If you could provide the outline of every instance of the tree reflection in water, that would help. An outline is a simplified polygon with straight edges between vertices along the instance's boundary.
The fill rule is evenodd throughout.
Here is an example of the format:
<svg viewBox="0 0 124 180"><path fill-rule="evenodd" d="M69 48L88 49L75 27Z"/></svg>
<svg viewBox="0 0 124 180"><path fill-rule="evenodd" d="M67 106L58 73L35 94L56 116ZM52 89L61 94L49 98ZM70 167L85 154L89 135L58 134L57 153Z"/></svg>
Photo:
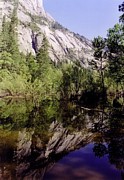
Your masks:
<svg viewBox="0 0 124 180"><path fill-rule="evenodd" d="M39 106L34 106L31 102L19 101L2 101L0 108L1 113L0 116L0 178L6 179L11 177L13 179L25 178L30 179L43 179L45 173L49 171L54 165L58 161L64 156L70 152L82 147L90 143L94 142L93 152L95 153L95 156L100 158L107 155L109 160L110 164L114 164L116 168L121 170L122 177L123 177L124 161L124 122L124 118L123 111L116 109L110 109L104 108L104 110L97 110L99 109L92 110L85 108L80 107L72 103L68 102L48 101L42 101Z"/></svg>
<svg viewBox="0 0 124 180"><path fill-rule="evenodd" d="M102 137L104 137L103 141L94 144L93 152L94 152L96 156L100 158L101 157L106 156L104 155L108 154L108 158L110 163L114 165L117 169L121 170L122 178L124 173L123 171L124 169L124 116L123 111L122 111L119 109L114 109L111 111L111 115L109 116L108 123L109 123L107 129L108 127L107 131L106 128L101 132L98 133L102 133Z"/></svg>

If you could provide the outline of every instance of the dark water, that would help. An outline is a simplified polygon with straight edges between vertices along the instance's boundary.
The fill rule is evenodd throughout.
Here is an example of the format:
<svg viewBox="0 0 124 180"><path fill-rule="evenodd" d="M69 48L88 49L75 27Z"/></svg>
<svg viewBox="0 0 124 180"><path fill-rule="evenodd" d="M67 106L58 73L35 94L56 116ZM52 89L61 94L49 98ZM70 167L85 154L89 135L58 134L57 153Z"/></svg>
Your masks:
<svg viewBox="0 0 124 180"><path fill-rule="evenodd" d="M94 146L94 144L89 144L83 148L79 149L81 150L76 150L73 152L72 152L54 165L52 169L47 173L46 174L44 179L92 179L96 180L95 179L111 180L116 179L116 180L121 179L121 171L117 170L116 169L112 164L111 166L107 156L107 155L101 158L96 158L96 157L92 150Z"/></svg>
<svg viewBox="0 0 124 180"><path fill-rule="evenodd" d="M29 101L21 100L1 100L0 101L0 180L18 179L31 180L38 180L42 179L49 180L71 180L75 179L88 180L119 180L124 179L124 114L123 109L117 109L110 107L96 107L92 110L78 106L72 103L65 102L51 101L46 100L36 105Z"/></svg>

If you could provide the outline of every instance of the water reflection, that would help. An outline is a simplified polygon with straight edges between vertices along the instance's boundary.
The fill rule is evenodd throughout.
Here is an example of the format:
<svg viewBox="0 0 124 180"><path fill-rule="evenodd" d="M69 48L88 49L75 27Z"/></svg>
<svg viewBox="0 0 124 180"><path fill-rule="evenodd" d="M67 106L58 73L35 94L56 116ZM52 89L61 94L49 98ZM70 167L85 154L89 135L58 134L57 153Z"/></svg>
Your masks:
<svg viewBox="0 0 124 180"><path fill-rule="evenodd" d="M93 110L81 107L69 102L48 101L43 101L37 106L28 101L22 100L23 101L13 100L2 100L0 103L0 179L40 179L57 179L57 173L59 173L59 179L66 178L66 170L69 178L72 179L80 178L87 179L95 178L100 180L105 179L110 179L110 175L113 173L112 177L121 175L123 178L124 160L124 115L122 109L111 109L105 108L101 110L97 108ZM98 166L100 165L106 168L101 171ZM81 159L84 153L86 158ZM73 150L81 148L78 152ZM74 162L77 166L72 166ZM72 150L73 152L73 158L71 155ZM86 156L87 152L91 155ZM114 168L110 167L114 164ZM93 168L98 165L96 169ZM91 147L88 150L87 147ZM109 164L105 163L109 161Z"/></svg>
<svg viewBox="0 0 124 180"><path fill-rule="evenodd" d="M113 167L110 166L107 160L107 156L106 156L103 158L96 158L94 154L92 153L91 152L94 145L92 144L88 144L88 145L75 151L70 153L65 157L55 164L55 166L45 174L45 178L43 179L79 179L102 180L106 180L121 179L121 174L113 170Z"/></svg>

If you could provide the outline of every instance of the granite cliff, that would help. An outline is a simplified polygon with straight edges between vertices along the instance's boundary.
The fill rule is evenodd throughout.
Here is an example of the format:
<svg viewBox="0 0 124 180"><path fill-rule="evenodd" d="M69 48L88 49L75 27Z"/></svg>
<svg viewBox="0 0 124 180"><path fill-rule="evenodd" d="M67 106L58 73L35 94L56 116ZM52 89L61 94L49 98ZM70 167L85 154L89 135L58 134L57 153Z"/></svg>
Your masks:
<svg viewBox="0 0 124 180"><path fill-rule="evenodd" d="M16 8L17 6L17 12L18 20L19 20L17 29L18 35L19 45L20 51L26 54L26 53L30 53L35 54L39 48L42 44L43 35L45 35L47 38L49 42L49 54L52 60L52 61L56 62L65 60L68 61L72 61L79 60L83 66L87 67L88 65L88 61L92 60L93 52L92 46L90 41L84 37L69 30L65 28L53 19L44 9L43 5L43 1L39 0L6 0L1 0L0 4L1 8L0 7L1 13L1 17L2 19L5 14L7 20L10 20L10 16L15 6Z"/></svg>

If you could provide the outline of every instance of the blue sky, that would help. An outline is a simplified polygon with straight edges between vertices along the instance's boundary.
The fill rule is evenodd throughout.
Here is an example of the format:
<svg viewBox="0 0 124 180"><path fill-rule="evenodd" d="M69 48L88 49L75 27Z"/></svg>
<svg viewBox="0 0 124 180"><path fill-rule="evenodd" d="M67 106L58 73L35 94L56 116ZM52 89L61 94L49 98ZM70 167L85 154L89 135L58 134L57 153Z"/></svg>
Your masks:
<svg viewBox="0 0 124 180"><path fill-rule="evenodd" d="M122 0L44 0L44 4L45 10L61 24L65 27L70 29L70 30L85 36L86 37L90 39L94 39L93 38L98 36L99 35L103 37L105 37L108 29L114 26L114 24L118 22L119 17L121 14L118 10L118 5L122 3L124 1Z"/></svg>

